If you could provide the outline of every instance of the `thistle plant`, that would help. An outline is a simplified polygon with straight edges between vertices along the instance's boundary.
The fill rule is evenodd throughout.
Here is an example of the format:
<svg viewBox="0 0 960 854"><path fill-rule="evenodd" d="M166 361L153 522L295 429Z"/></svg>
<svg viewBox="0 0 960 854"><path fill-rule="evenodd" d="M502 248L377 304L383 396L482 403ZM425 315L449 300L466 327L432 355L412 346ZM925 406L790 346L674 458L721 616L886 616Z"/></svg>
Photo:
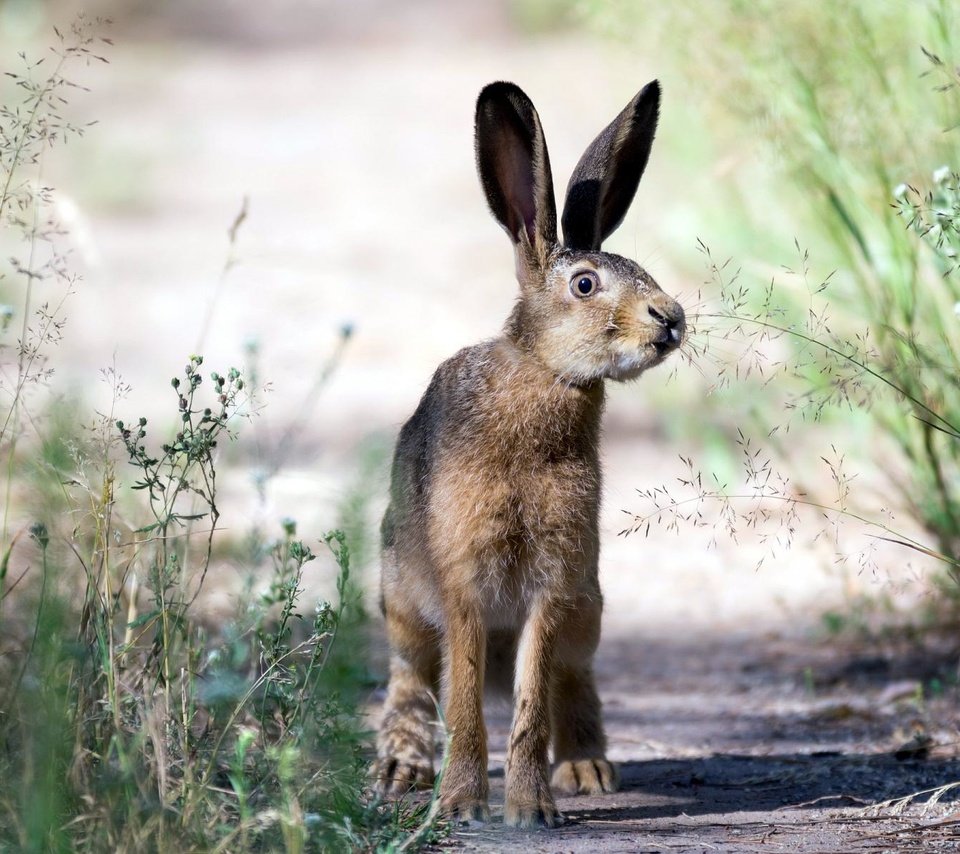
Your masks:
<svg viewBox="0 0 960 854"><path fill-rule="evenodd" d="M435 838L436 813L427 806L386 806L366 793L366 735L361 707L367 685L361 643L362 617L347 536L335 530L309 545L291 520L266 548L259 527L247 559L220 560L222 447L257 408L250 399L258 386L235 371L205 374L201 355L190 357L182 374L172 380L171 405L160 429L143 418L117 419L127 389L115 367L105 371L113 402L89 430L81 403L64 428L52 418L44 424L29 392L49 378L48 351L63 331L65 300L78 282L57 242L65 235L50 214L54 196L43 184L44 158L51 145L82 131L62 116L72 85L65 74L79 61L97 60L95 22L81 21L61 35L51 57L9 77L23 99L0 109L0 223L14 259L0 271L0 454L5 472L4 524L0 545L0 606L4 643L0 651L0 850L140 851L413 849ZM212 619L201 595L212 566L228 580L238 572L249 580L234 612ZM36 484L23 476L24 467L55 443L66 452L58 467L37 465ZM295 426L304 426L335 357L320 376ZM231 228L228 269L245 206ZM215 294L200 326L205 331L215 312ZM307 600L307 588L328 591L320 600ZM33 506L42 521L20 521ZM11 496L28 498L12 511Z"/></svg>

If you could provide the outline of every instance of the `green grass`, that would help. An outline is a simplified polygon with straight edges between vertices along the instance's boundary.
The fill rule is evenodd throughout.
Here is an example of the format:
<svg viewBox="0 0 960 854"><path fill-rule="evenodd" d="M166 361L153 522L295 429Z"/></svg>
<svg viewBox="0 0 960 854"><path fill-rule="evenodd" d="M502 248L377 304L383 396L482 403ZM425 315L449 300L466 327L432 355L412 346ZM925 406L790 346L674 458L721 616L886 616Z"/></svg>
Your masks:
<svg viewBox="0 0 960 854"><path fill-rule="evenodd" d="M290 521L257 551L261 562L244 570L268 584L250 584L229 620L211 627L196 604L208 571L218 519L216 484L217 449L246 405L239 371L201 377L202 359L193 357L170 395L180 424L168 441L151 443L145 419L103 426L106 448L93 441L73 458L84 471L66 490L73 511L87 506L86 522L68 530L37 523L13 543L13 556L26 564L26 585L0 600L0 624L14 645L5 649L0 741L0 844L18 850L388 850L413 837L423 842L437 836L429 804L394 807L370 798L366 785L368 737L360 708L370 685L363 653L364 614L352 575L348 537L338 531L323 536L326 571L334 573L336 594L328 601L304 602L304 571L317 560ZM118 492L123 481L140 497L141 525L123 519ZM355 497L345 511L357 534L363 513Z"/></svg>
<svg viewBox="0 0 960 854"><path fill-rule="evenodd" d="M100 23L83 20L57 38L54 63L30 63L12 78L19 99L0 111L0 221L4 237L20 246L0 285L9 304L0 323L0 483L4 499L0 555L0 851L413 851L440 836L435 802L383 804L367 786L369 742L363 707L371 686L364 642L366 620L355 575L371 553L369 502L384 453L371 446L338 513L343 529L304 538L290 519L274 530L260 525L222 545L218 483L232 455L224 453L258 411L259 377L250 382L238 369L208 373L199 354L188 358L182 375L160 384L169 401L168 429L120 414L127 388L114 369L104 373L114 395L110 412L93 416L80 400L54 400L48 388L50 357L63 331L68 296L79 284L58 244L62 236L42 186L43 162L64 138L82 132L65 121L70 67L108 46L98 35ZM246 579L231 614L213 616L202 604L210 576L229 569ZM345 328L339 349L323 367L291 430L303 430L316 416L316 400L350 335ZM254 488L261 491L283 465L289 430ZM306 573L330 595L315 602L306 598ZM231 230L229 273L242 212ZM204 328L216 306L215 297L202 319Z"/></svg>

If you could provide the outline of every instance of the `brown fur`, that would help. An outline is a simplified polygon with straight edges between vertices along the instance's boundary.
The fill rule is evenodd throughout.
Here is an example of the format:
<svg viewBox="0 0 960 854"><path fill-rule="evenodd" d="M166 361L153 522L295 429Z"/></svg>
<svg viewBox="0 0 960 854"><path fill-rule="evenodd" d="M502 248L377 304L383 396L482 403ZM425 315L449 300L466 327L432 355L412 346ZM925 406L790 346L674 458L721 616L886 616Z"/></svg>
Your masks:
<svg viewBox="0 0 960 854"><path fill-rule="evenodd" d="M682 311L637 264L619 256L558 246L550 233L556 216L538 209L533 236L523 230L529 211L506 190L490 203L499 219L513 223L521 296L500 338L461 351L439 367L417 410L401 431L394 460L390 505L383 521L383 603L391 651L390 686L378 742L377 776L382 790L392 795L433 780L433 707L439 680L444 722L449 733L447 765L441 785L442 807L457 820L485 819L488 814L487 749L481 697L489 663L515 651L514 717L507 759L505 821L512 826L553 825L559 818L550 788L548 749L552 738L555 763L552 786L567 793L614 791L617 771L604 757L605 741L591 663L599 639L602 602L598 581L600 474L598 451L605 378L627 379L660 362L680 337L667 331L682 327ZM529 192L541 200L548 183L539 170L549 162L531 104L522 115L536 137ZM572 286L586 271L596 276L602 287L588 299L579 297ZM518 207L501 217L496 205Z"/></svg>

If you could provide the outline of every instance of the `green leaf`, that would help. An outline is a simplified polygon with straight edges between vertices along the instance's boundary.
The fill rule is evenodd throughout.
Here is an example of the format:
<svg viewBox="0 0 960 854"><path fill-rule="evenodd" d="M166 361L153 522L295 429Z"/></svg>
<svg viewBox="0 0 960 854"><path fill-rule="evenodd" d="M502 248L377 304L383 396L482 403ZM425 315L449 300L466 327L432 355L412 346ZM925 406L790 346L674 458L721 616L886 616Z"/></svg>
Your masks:
<svg viewBox="0 0 960 854"><path fill-rule="evenodd" d="M137 617L137 618L127 624L127 628L137 628L151 622L160 616L161 612L159 609L155 609Z"/></svg>
<svg viewBox="0 0 960 854"><path fill-rule="evenodd" d="M140 533L147 533L156 530L160 528L160 523L155 523L136 529L133 533L137 534Z"/></svg>

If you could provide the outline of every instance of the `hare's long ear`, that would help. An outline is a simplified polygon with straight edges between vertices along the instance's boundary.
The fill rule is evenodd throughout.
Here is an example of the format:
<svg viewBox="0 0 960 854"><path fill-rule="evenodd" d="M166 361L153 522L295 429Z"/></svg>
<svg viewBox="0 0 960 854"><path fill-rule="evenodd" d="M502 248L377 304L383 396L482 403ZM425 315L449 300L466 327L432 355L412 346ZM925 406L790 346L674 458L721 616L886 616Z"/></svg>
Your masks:
<svg viewBox="0 0 960 854"><path fill-rule="evenodd" d="M659 82L653 81L644 87L590 145L578 163L568 185L562 220L565 246L575 249L598 251L603 242L621 223L631 203L648 160L657 124L660 96Z"/></svg>
<svg viewBox="0 0 960 854"><path fill-rule="evenodd" d="M538 114L529 98L514 84L503 82L488 84L481 92L477 101L475 143L478 172L491 211L517 247L529 247L534 250L537 260L543 261L556 244L556 211L548 152Z"/></svg>

